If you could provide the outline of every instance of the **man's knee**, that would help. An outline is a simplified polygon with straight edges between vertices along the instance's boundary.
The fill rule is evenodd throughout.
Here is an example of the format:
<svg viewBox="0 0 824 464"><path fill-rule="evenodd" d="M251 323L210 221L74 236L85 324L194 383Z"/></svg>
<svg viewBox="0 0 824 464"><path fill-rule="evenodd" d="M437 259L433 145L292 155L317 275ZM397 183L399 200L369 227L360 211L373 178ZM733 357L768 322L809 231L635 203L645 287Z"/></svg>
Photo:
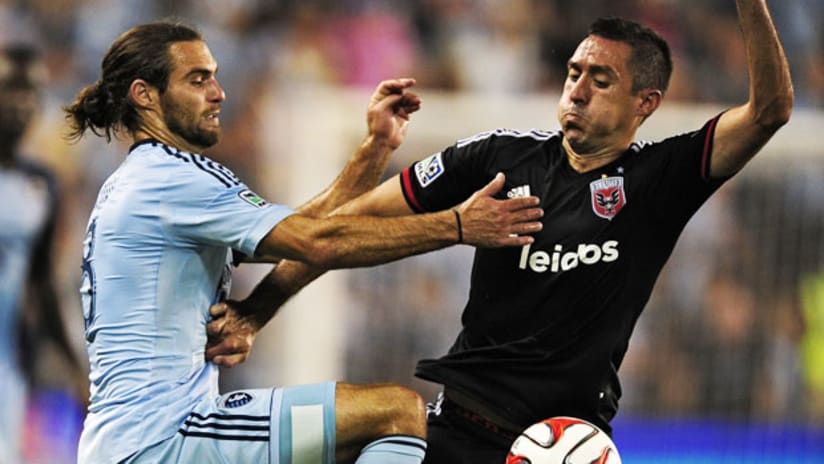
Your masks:
<svg viewBox="0 0 824 464"><path fill-rule="evenodd" d="M421 396L415 391L403 386L394 384L385 386L387 396L395 400L389 402L392 408L390 415L390 420L387 425L388 429L386 435L398 434L415 435L413 436L425 437L426 429L426 410L425 403Z"/></svg>
<svg viewBox="0 0 824 464"><path fill-rule="evenodd" d="M426 432L426 420L425 405L421 397L413 390L396 384L358 385L338 383L336 391L336 454L338 462L353 462L364 447L377 439L394 435L404 435L425 438Z"/></svg>
<svg viewBox="0 0 824 464"><path fill-rule="evenodd" d="M426 414L424 402L420 395L413 390L397 384L357 385L339 383L337 387L338 430L348 430L352 427L361 432L354 435L384 436L401 434L425 437L426 425Z"/></svg>

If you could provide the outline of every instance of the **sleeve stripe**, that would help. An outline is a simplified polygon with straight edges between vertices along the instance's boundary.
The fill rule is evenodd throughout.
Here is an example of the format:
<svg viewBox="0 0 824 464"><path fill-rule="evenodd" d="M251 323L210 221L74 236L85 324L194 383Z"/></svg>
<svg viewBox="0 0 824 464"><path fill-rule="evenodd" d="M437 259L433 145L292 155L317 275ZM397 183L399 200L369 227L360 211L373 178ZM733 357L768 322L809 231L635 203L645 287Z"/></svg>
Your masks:
<svg viewBox="0 0 824 464"><path fill-rule="evenodd" d="M405 199L411 208L417 213L421 213L426 211L421 205L415 196L412 187L410 176L410 168L408 167L403 170L400 177L401 181L401 189Z"/></svg>
<svg viewBox="0 0 824 464"><path fill-rule="evenodd" d="M710 123L706 133L701 162L701 178L707 181L710 177L711 158L713 139L714 137L715 127L721 115L717 115Z"/></svg>

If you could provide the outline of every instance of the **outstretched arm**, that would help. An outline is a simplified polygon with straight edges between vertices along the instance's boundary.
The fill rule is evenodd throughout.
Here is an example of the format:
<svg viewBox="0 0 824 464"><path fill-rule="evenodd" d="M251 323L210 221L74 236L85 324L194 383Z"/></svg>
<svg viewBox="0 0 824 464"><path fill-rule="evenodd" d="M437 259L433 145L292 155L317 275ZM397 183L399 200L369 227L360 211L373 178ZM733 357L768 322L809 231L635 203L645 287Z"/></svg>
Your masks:
<svg viewBox="0 0 824 464"><path fill-rule="evenodd" d="M536 197L498 200L492 197L504 186L504 174L499 175L455 209L421 215L396 217L352 216L348 214L368 212L381 216L397 216L405 208L397 198L400 194L397 179L391 180L341 208L337 214L314 223L296 215L288 218L276 227L264 245L275 247L271 252L283 254L288 253L282 248L309 246L320 256L330 253L330 257L319 260L297 259L310 265L285 260L260 283L245 301L212 306L211 311L217 318L208 326L211 340L206 352L207 358L219 364L230 367L245 360L257 331L271 318L282 304L303 286L322 273L324 268L373 265L440 248L459 242L486 247L521 246L534 241L529 235L542 229L538 220L543 214ZM315 230L316 225L320 227L320 235ZM385 195L388 199L380 202Z"/></svg>
<svg viewBox="0 0 824 464"><path fill-rule="evenodd" d="M736 0L737 10L747 52L749 82L749 101L724 113L718 121L714 137L710 171L712 177L725 177L736 173L761 149L778 129L789 121L793 103L793 89L787 60L765 0Z"/></svg>
<svg viewBox="0 0 824 464"><path fill-rule="evenodd" d="M420 109L421 99L409 90L416 83L411 77L383 81L377 86L370 99L367 109L367 136L344 167L333 183L322 192L296 210L299 214L311 217L324 217L336 208L350 200L375 187L386 166L391 155L402 143L408 131L410 115ZM208 329L210 339L206 356L221 365L230 367L245 360L257 332L292 295L326 271L297 261L285 260L262 279L251 294L244 300L217 304L210 309L213 319Z"/></svg>

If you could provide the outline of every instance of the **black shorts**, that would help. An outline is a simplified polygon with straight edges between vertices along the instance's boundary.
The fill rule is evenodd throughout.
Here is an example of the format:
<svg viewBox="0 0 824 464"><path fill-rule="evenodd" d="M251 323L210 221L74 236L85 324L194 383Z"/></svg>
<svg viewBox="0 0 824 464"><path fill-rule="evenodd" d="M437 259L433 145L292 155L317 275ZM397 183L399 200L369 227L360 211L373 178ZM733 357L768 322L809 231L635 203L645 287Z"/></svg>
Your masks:
<svg viewBox="0 0 824 464"><path fill-rule="evenodd" d="M507 454L517 434L503 430L447 400L442 403L436 411L431 411L428 416L427 441L427 450L424 464L504 464Z"/></svg>

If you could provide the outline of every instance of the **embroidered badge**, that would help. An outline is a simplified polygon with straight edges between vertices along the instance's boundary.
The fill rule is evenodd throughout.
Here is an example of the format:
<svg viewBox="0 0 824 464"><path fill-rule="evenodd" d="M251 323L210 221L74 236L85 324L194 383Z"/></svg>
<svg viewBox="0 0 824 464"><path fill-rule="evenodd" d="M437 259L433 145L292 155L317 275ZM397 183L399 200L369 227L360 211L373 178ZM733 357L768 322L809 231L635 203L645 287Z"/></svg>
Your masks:
<svg viewBox="0 0 824 464"><path fill-rule="evenodd" d="M248 203L256 207L261 208L267 205L268 202L250 190L244 190L238 193L239 197Z"/></svg>
<svg viewBox="0 0 824 464"><path fill-rule="evenodd" d="M627 201L624 189L624 177L604 177L590 183L592 209L597 216L610 220L614 218L625 205Z"/></svg>
<svg viewBox="0 0 824 464"><path fill-rule="evenodd" d="M235 408L243 406L251 402L253 398L251 394L246 392L240 391L238 392L234 392L228 395L225 399L223 403L223 407L228 408Z"/></svg>
<svg viewBox="0 0 824 464"><path fill-rule="evenodd" d="M418 181L422 188L425 188L441 175L444 171L441 153L439 152L415 164L415 171Z"/></svg>

